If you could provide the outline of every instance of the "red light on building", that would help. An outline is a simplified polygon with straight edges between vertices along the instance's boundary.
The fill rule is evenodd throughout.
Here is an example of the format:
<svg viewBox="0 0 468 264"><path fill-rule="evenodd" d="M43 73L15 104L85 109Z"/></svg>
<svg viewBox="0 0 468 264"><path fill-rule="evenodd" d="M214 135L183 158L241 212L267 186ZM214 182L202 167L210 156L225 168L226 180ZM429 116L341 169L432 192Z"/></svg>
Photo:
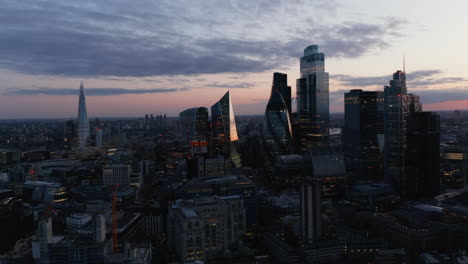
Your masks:
<svg viewBox="0 0 468 264"><path fill-rule="evenodd" d="M192 140L191 145L195 147L200 146L200 147L203 146L208 146L208 142L206 141L193 141Z"/></svg>

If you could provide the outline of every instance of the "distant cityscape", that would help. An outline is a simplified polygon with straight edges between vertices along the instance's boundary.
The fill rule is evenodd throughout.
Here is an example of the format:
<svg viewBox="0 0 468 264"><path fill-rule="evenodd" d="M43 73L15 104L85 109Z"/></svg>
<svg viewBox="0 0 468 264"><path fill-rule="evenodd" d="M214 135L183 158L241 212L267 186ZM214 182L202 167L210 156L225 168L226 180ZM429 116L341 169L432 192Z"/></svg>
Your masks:
<svg viewBox="0 0 468 264"><path fill-rule="evenodd" d="M272 85L264 89L269 98L264 115L237 116L232 103L232 94L228 91L210 106L195 105L181 112L178 117L169 117L164 113L149 113L137 118L88 118L85 81L79 84L77 117L72 119L1 120L0 125L0 263L130 263L134 264L167 263L259 263L374 263L378 264L421 263L468 263L468 111L437 112L424 111L424 103L407 85L405 67L394 72L388 83L380 83L382 90L353 89L343 93L345 114L330 113L329 74L326 70L326 56L316 44L305 47L300 59L300 77L292 85L286 73L272 72ZM291 86L296 86L296 95L292 94Z"/></svg>

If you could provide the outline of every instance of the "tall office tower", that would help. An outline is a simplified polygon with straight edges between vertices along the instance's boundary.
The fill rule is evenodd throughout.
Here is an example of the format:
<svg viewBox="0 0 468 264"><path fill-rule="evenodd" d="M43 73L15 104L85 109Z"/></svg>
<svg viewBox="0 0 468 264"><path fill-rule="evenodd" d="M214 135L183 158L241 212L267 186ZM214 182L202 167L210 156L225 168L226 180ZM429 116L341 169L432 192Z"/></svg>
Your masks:
<svg viewBox="0 0 468 264"><path fill-rule="evenodd" d="M281 94L278 90L274 90L272 93L266 108L264 121L263 122L263 131L262 136L265 155L265 172L267 177L272 177L273 167L276 161L276 156L281 155L292 154L292 132L288 109L286 104ZM280 184L279 179L268 179L271 184Z"/></svg>
<svg viewBox="0 0 468 264"><path fill-rule="evenodd" d="M205 141L209 139L208 109L204 107L197 107L184 110L179 115L179 121L182 137L185 143L189 144L192 141L198 141L200 140Z"/></svg>
<svg viewBox="0 0 468 264"><path fill-rule="evenodd" d="M83 82L81 82L80 85L79 103L78 116L78 132L79 144L79 148L85 148L86 146L87 140L90 134L90 130L88 117L87 114L85 97L84 90Z"/></svg>
<svg viewBox="0 0 468 264"><path fill-rule="evenodd" d="M220 100L211 107L212 128L213 132L212 133L213 149L215 153L221 153L230 159L231 159L234 167L241 167L241 160L236 148L238 141L238 136L234 113L230 96L229 90Z"/></svg>
<svg viewBox="0 0 468 264"><path fill-rule="evenodd" d="M147 114L145 114L144 125L144 129L148 130L150 128L149 115Z"/></svg>
<svg viewBox="0 0 468 264"><path fill-rule="evenodd" d="M320 239L322 226L321 225L322 220L321 209L321 185L320 180L311 177L307 177L304 182L301 186L301 193L300 191L301 198L300 202L301 210L301 234L302 242L309 244L317 241Z"/></svg>
<svg viewBox="0 0 468 264"><path fill-rule="evenodd" d="M385 182L392 184L396 191L401 193L400 183L408 181L405 169L405 163L407 146L408 118L410 113L422 111L422 105L419 101L419 96L412 94L407 94L406 79L406 72L398 71L393 74L393 78L384 90L385 103L384 126L385 143L384 144L384 166Z"/></svg>
<svg viewBox="0 0 468 264"><path fill-rule="evenodd" d="M64 132L64 149L69 150L71 150L76 142L76 138L77 132L76 126L74 120L70 120L65 123Z"/></svg>
<svg viewBox="0 0 468 264"><path fill-rule="evenodd" d="M103 146L103 130L100 128L96 128L96 137L95 135L96 141L96 147L98 148L102 148Z"/></svg>
<svg viewBox="0 0 468 264"><path fill-rule="evenodd" d="M291 95L291 87L287 85L287 74L275 72L273 75L272 92L276 91L275 90L279 91L284 100L286 104L289 115L290 120L291 118L292 111L291 100L292 100Z"/></svg>
<svg viewBox="0 0 468 264"><path fill-rule="evenodd" d="M384 121L384 96L383 91L372 91L352 90L345 94L345 119L344 142L344 151L347 171L351 172L351 180L383 180L383 153Z"/></svg>
<svg viewBox="0 0 468 264"><path fill-rule="evenodd" d="M400 183L401 195L403 199L413 199L432 198L440 193L440 117L430 112L414 112L409 115L408 122L408 138L405 169L406 171L405 176Z"/></svg>
<svg viewBox="0 0 468 264"><path fill-rule="evenodd" d="M329 75L325 70L325 55L318 52L318 45L311 45L304 49L304 55L300 60L301 79L297 79L297 97L298 103L297 107L298 119L296 127L297 143L298 152L302 153L307 147L317 145L322 145L327 142L328 134L329 112Z"/></svg>

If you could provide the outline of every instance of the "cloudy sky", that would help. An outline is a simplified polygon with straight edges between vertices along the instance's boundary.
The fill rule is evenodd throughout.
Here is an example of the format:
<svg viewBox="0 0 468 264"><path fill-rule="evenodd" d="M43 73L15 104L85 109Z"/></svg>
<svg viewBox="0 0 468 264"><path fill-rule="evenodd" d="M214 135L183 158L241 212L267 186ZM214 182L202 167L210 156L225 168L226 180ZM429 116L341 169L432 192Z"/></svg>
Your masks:
<svg viewBox="0 0 468 264"><path fill-rule="evenodd" d="M79 82L84 80L87 97L88 115L96 117L125 116L141 116L146 113L176 115L186 108L197 106L210 106L230 89L236 114L263 114L270 90L272 74L276 71L286 72L295 94L295 79L299 77L298 59L307 45L317 44L326 55L326 69L330 74L330 99L332 112L343 112L343 91L358 88L372 90L381 89L389 80L391 73L402 68L402 56L406 53L406 67L409 91L419 94L426 110L468 109L468 54L467 50L468 0L451 0L447 5L435 0L391 1L359 0L136 0L59 0L53 1L31 0L0 0L0 118L51 117L73 117L77 112Z"/></svg>

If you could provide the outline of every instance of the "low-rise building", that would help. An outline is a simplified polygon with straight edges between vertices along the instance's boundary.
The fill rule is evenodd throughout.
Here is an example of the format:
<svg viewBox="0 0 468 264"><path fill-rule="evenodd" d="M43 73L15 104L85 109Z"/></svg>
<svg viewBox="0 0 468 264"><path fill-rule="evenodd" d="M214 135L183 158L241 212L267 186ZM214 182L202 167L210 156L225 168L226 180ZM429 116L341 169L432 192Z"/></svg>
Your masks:
<svg viewBox="0 0 468 264"><path fill-rule="evenodd" d="M191 200L177 200L169 209L168 221L169 229L169 246L174 249L180 260L185 262L189 261L213 259L238 242L244 235L246 231L245 226L245 210L243 200L240 196L213 196L209 197L201 197Z"/></svg>

